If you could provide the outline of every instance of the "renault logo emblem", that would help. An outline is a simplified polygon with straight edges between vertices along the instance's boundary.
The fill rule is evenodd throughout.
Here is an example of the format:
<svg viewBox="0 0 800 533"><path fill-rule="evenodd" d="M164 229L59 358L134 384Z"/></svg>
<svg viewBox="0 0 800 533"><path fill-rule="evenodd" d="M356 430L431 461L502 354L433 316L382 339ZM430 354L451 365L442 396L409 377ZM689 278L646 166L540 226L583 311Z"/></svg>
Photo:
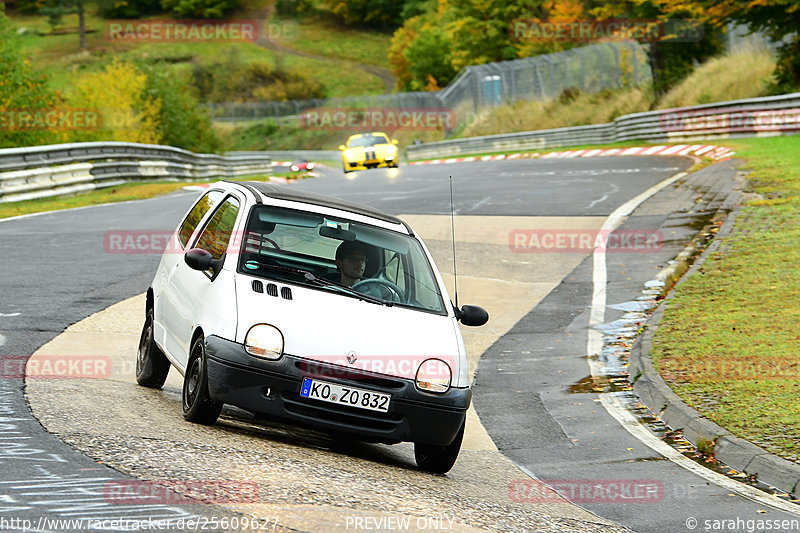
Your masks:
<svg viewBox="0 0 800 533"><path fill-rule="evenodd" d="M352 351L347 354L347 359L348 363L352 365L353 364L357 361L357 357L354 351Z"/></svg>

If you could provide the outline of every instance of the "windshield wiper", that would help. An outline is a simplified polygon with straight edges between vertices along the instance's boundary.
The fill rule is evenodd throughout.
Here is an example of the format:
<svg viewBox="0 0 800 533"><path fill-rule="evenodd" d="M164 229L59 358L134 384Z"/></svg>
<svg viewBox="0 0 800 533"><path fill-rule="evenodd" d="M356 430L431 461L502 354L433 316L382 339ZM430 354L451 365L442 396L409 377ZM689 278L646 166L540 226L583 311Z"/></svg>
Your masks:
<svg viewBox="0 0 800 533"><path fill-rule="evenodd" d="M255 262L260 266L280 271L302 275L306 281L320 286L331 287L341 290L362 300L377 304L383 305L392 306L393 302L362 293L348 286L329 280L315 276L312 272L305 270L292 267L288 267L272 263L263 263L258 261L250 260L246 262Z"/></svg>

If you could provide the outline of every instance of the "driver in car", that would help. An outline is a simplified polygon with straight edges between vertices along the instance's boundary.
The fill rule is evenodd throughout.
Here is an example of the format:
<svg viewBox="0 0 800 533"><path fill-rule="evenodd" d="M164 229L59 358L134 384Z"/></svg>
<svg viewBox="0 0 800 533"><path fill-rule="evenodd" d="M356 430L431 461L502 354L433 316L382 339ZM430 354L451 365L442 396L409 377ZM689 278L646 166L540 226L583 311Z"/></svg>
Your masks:
<svg viewBox="0 0 800 533"><path fill-rule="evenodd" d="M340 284L350 287L362 280L366 266L366 251L363 245L359 243L350 241L343 241L338 247L335 254L335 263L340 274Z"/></svg>

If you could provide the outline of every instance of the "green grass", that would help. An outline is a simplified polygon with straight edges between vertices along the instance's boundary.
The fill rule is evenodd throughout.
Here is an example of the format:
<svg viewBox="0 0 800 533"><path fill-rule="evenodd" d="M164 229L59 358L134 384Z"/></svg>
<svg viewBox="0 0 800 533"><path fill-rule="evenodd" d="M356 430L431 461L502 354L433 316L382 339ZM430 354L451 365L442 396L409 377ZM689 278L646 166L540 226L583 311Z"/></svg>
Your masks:
<svg viewBox="0 0 800 533"><path fill-rule="evenodd" d="M800 321L800 218L800 136L727 141L752 171L748 185L755 196L744 204L732 232L703 266L701 272L689 278L678 287L655 336L653 356L659 371L681 397L704 415L735 434L760 445L771 452L796 461L800 460L800 332L797 325Z"/></svg>
<svg viewBox="0 0 800 533"><path fill-rule="evenodd" d="M36 67L49 75L51 88L65 92L70 89L74 80L84 72L98 69L110 58L155 60L166 59L176 74L190 69L193 62L210 63L218 61L234 49L245 63L258 61L298 71L308 78L317 80L324 86L329 97L342 97L365 94L382 94L385 87L381 79L353 66L350 61L339 59L340 49L354 50L361 46L370 49L381 49L369 32L343 32L327 37L327 44L332 52L331 59L323 60L273 52L250 42L192 42L176 43L107 41L105 34L105 20L89 13L86 18L88 53L80 51L78 32L61 35L39 35L51 31L44 16L22 16L14 14L10 18L15 27L31 30L21 35L22 49ZM64 16L63 28L77 28L77 15ZM340 45L334 45L339 37L345 41Z"/></svg>
<svg viewBox="0 0 800 533"><path fill-rule="evenodd" d="M745 48L736 52L712 59L701 65L681 83L666 94L658 103L657 107L662 109L695 105L714 102L765 96L775 67L775 56L768 50L761 48Z"/></svg>
<svg viewBox="0 0 800 533"><path fill-rule="evenodd" d="M54 211L101 204L135 200L141 200L163 195L180 189L188 185L195 185L207 182L149 181L129 183L113 187L71 195L51 198L13 202L0 203L0 219L42 212ZM297 173L287 172L274 173L269 176L260 175L237 178L233 181L249 180L258 181L267 180L271 177L284 177L288 176L299 177Z"/></svg>
<svg viewBox="0 0 800 533"><path fill-rule="evenodd" d="M309 16L301 20L282 17L274 18L268 23L267 28L274 40L287 47L304 52L338 58L387 68L388 51L392 34L366 31L342 26L319 16Z"/></svg>

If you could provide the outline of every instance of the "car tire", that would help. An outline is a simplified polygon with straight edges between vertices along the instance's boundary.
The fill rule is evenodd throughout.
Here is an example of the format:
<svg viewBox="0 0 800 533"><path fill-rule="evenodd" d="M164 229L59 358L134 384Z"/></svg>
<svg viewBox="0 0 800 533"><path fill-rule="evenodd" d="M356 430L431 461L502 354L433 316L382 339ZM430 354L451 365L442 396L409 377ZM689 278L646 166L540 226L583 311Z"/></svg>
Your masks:
<svg viewBox="0 0 800 533"><path fill-rule="evenodd" d="M351 171L347 170L346 166L343 165L343 170L344 174L346 174Z"/></svg>
<svg viewBox="0 0 800 533"><path fill-rule="evenodd" d="M414 444L415 459L418 467L425 471L433 473L443 474L451 470L456 461L459 454L463 438L465 427L465 420L455 438L449 445L441 446L419 443Z"/></svg>
<svg viewBox="0 0 800 533"><path fill-rule="evenodd" d="M154 325L154 312L151 306L146 311L146 317L141 336L137 355L135 372L137 383L142 386L153 388L161 388L165 382L171 365L170 362L154 341L153 329Z"/></svg>
<svg viewBox="0 0 800 533"><path fill-rule="evenodd" d="M205 425L213 425L218 418L222 408L222 403L211 399L208 389L206 357L204 340L201 336L193 343L184 379L182 398L183 416L188 421Z"/></svg>

